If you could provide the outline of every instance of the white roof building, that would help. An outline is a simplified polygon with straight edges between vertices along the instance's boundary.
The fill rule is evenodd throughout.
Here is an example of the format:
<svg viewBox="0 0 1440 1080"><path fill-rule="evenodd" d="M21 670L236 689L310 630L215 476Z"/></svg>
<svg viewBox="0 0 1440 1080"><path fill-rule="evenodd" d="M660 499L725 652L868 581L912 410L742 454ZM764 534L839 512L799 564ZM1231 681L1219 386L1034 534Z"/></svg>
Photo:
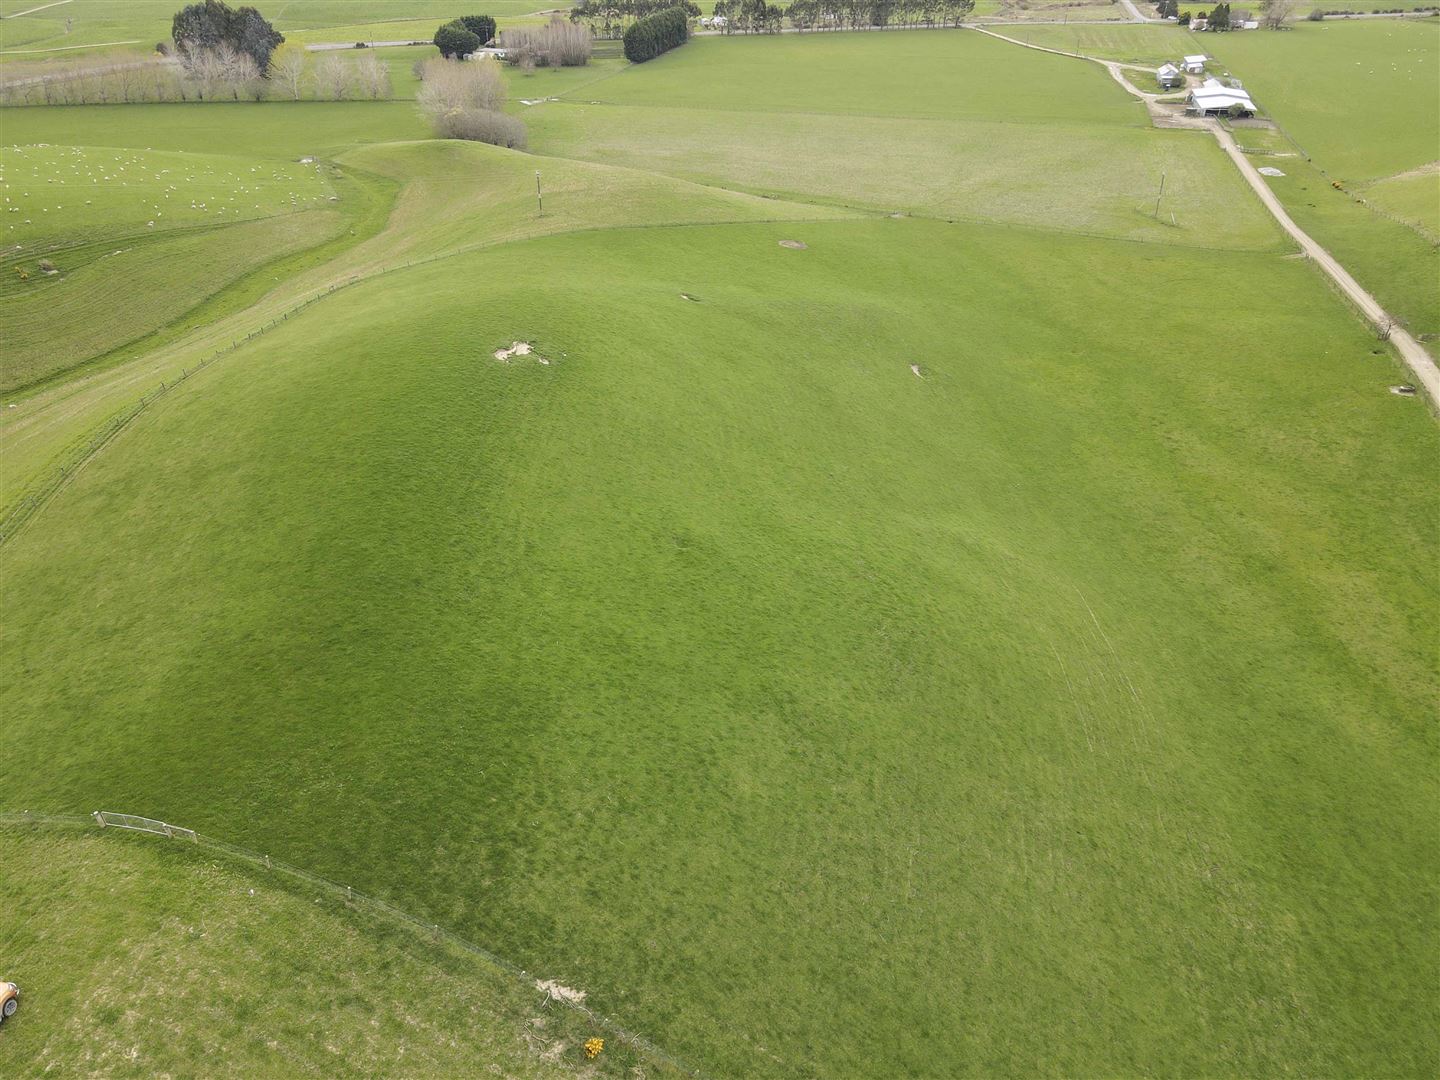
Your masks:
<svg viewBox="0 0 1440 1080"><path fill-rule="evenodd" d="M1243 88L1229 87L1210 77L1201 86L1190 91L1186 102L1196 111L1208 113L1226 111L1237 105L1247 112L1252 113L1257 111L1253 102L1248 93Z"/></svg>
<svg viewBox="0 0 1440 1080"><path fill-rule="evenodd" d="M1198 74L1203 72L1207 57L1203 55L1188 55L1183 57L1183 65L1185 70L1191 73Z"/></svg>

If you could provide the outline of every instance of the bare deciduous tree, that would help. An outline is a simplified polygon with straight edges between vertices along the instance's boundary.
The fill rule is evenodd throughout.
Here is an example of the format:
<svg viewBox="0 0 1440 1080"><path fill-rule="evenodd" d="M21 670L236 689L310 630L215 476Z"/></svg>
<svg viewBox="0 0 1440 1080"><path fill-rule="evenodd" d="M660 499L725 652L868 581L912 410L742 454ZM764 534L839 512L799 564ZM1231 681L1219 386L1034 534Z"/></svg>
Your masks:
<svg viewBox="0 0 1440 1080"><path fill-rule="evenodd" d="M351 83L351 74L350 65L335 55L327 55L316 65L315 78L316 86L321 97L331 100L343 100L349 91Z"/></svg>
<svg viewBox="0 0 1440 1080"><path fill-rule="evenodd" d="M298 100L302 97L309 75L309 67L307 54L301 46L283 45L272 56L270 67L270 76L273 83L292 100Z"/></svg>
<svg viewBox="0 0 1440 1080"><path fill-rule="evenodd" d="M497 64L494 60L463 61L434 58L425 65L423 80L417 96L417 103L422 112L433 122L439 117L456 109L474 108L495 111L502 109L506 98L506 86Z"/></svg>
<svg viewBox="0 0 1440 1080"><path fill-rule="evenodd" d="M588 63L593 49L593 36L588 27L552 15L550 23L543 27L522 27L505 30L500 34L499 45L507 51L507 59L523 65L528 56L539 66L580 66Z"/></svg>
<svg viewBox="0 0 1440 1080"><path fill-rule="evenodd" d="M356 60L353 66L357 95L362 95L372 100L377 100L390 97L392 91L388 66L371 52Z"/></svg>
<svg viewBox="0 0 1440 1080"><path fill-rule="evenodd" d="M1281 29L1293 16L1295 9L1295 0L1260 0L1261 23L1268 29Z"/></svg>

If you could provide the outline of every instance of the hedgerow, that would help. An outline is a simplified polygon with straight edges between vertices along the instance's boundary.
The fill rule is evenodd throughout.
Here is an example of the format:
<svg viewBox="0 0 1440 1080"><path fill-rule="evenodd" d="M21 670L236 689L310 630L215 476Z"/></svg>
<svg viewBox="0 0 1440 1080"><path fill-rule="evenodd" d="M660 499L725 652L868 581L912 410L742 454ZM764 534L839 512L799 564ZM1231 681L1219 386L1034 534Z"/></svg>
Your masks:
<svg viewBox="0 0 1440 1080"><path fill-rule="evenodd" d="M689 36L688 16L683 8L671 7L638 20L625 31L623 39L624 54L629 61L636 63L644 62L686 42Z"/></svg>

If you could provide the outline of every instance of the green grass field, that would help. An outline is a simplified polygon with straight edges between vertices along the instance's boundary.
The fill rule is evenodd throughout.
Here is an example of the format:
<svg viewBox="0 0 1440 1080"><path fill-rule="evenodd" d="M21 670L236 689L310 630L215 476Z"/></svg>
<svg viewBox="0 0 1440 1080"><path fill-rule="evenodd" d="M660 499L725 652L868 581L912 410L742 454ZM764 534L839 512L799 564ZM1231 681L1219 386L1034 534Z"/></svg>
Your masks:
<svg viewBox="0 0 1440 1080"><path fill-rule="evenodd" d="M92 146L14 145L0 151L0 181L5 207L5 242L40 250L81 237L89 240L136 231L238 221L321 207L333 193L320 164L252 160L208 154L146 150L103 150ZM104 107L95 107L97 123L105 121Z"/></svg>
<svg viewBox="0 0 1440 1080"><path fill-rule="evenodd" d="M6 979L21 985L23 1006L4 1027L6 1061L32 1063L35 1072L71 1072L79 1065L98 1076L133 1077L191 1073L201 1061L251 1075L336 1077L402 1073L411 1076L501 1075L530 1078L570 1077L584 1073L582 1042L600 1031L571 1011L549 1006L521 980L457 948L275 876L256 875L249 865L155 840L30 826L0 832L0 856L7 878L25 880L32 888L12 894L0 932ZM612 1037L592 1074L622 1076L637 1065L648 1075L672 1075L664 1064L642 1058Z"/></svg>
<svg viewBox="0 0 1440 1080"><path fill-rule="evenodd" d="M1277 247L1281 237L1261 208L1248 201L1242 183L1210 139L1193 132L1158 132L1146 126L1143 108L1119 95L1103 71L1088 64L1061 61L968 32L936 31L888 35L821 35L698 41L680 53L603 79L522 112L536 150L660 172L696 181L792 199L804 198L877 211L1043 226L1077 232L1204 247ZM878 41L895 53L892 67L863 63ZM904 73L917 69L943 72L917 89ZM1154 214L1162 174L1170 194L1163 216Z"/></svg>
<svg viewBox="0 0 1440 1080"><path fill-rule="evenodd" d="M1440 111L1435 92L1440 62L1440 19L1301 23L1285 33L1207 35L1207 48L1243 80L1259 102L1306 153L1333 176L1347 183L1373 181L1423 165L1440 157Z"/></svg>
<svg viewBox="0 0 1440 1080"><path fill-rule="evenodd" d="M51 0L8 0L0 9L0 51L25 49L33 57L35 50L72 49L115 42L133 42L146 49L170 36L172 17L179 5L173 0L72 0L14 19L15 13L46 5ZM397 40L414 36L428 41L439 24L467 11L448 0L286 0L262 6L262 12L280 32L301 42L318 41ZM524 0L490 0L483 8L501 21L516 19L545 6ZM66 19L72 23L66 32Z"/></svg>
<svg viewBox="0 0 1440 1080"><path fill-rule="evenodd" d="M700 39L647 65L631 67L602 83L577 93L579 100L596 100L608 105L685 107L706 111L739 110L940 119L981 119L1044 123L1086 122L1142 125L1143 116L1109 86L1103 72L1080 65L1071 65L976 34L951 29L884 34L846 33Z"/></svg>
<svg viewBox="0 0 1440 1080"><path fill-rule="evenodd" d="M232 251L234 282L149 338L0 408L0 509L45 499L0 546L0 683L7 689L0 810L153 814L343 881L588 995L589 1004L709 1077L1168 1076L1428 1077L1440 1070L1435 629L1440 622L1440 433L1423 400L1389 393L1404 369L1281 235L1205 133L1156 130L1099 68L954 31L698 40L649 64L556 76L562 101L520 106L547 74L511 79L533 153L427 140L411 102L14 109L5 141L257 157L276 164L317 153L351 227L257 270ZM21 1071L453 1074L574 1072L582 1024L526 1040L530 991L240 865L213 867L194 850L103 834L0 833L0 887L23 919L0 923L0 947L29 993L22 1023L0 1035ZM1389 221L1327 186L1282 197L1352 212L1356 253L1385 246L1359 222ZM378 971L415 991L370 1024L364 992ZM88 458L76 450L163 380L171 387ZM615 1055L603 1074L663 1076L656 1063ZM146 296L194 270L159 257ZM256 970L284 991L258 1002L243 977ZM79 308L57 315L77 335L97 321Z"/></svg>
<svg viewBox="0 0 1440 1080"><path fill-rule="evenodd" d="M1440 20L1304 23L1283 34L1215 35L1214 51L1255 93L1259 102L1279 124L1284 138L1241 132L1241 138L1292 155L1271 162L1288 174L1270 184L1300 226L1329 248L1388 309L1419 335L1440 335L1440 173L1431 166L1440 150L1440 101L1434 92L1440 61Z"/></svg>
<svg viewBox="0 0 1440 1080"><path fill-rule="evenodd" d="M345 291L207 373L91 465L7 552L6 682L45 643L15 710L5 789L27 806L134 805L225 835L264 836L278 853L456 926L533 969L587 988L610 1011L723 1074L926 1071L934 1052L927 1030L992 1071L1270 1071L1284 1064L1410 1074L1432 1063L1424 981L1435 957L1416 874L1433 860L1423 714L1435 672L1412 635L1433 608L1436 584L1411 559L1431 543L1435 499L1357 475L1421 475L1436 446L1425 412L1382 392L1388 366L1304 265L1233 253L1225 270L1268 301L1231 308L1233 344L1179 364L1144 363L1153 328L1125 330L1131 298L1104 281L1180 279L1166 249L930 222L586 232L444 261ZM534 341L551 366L500 366L489 352L516 337ZM1288 1020L1261 1042L1245 1040L1250 1015L1280 993ZM1040 323L1009 317L1053 275L1067 282ZM1168 336L1194 337L1207 315L1167 316ZM1039 998L1054 1023L1013 1036ZM211 767L190 786L178 780L201 747ZM1314 988L1338 965L1353 991ZM103 565L88 552L95 529L108 536ZM1158 995L1175 995L1173 1008L1136 1017Z"/></svg>
<svg viewBox="0 0 1440 1080"><path fill-rule="evenodd" d="M1145 25L1123 24L1119 25L1047 25L1018 27L1004 31L1008 36L1048 48L1058 49L1109 60L1155 66L1204 49L1207 40L1173 25Z"/></svg>

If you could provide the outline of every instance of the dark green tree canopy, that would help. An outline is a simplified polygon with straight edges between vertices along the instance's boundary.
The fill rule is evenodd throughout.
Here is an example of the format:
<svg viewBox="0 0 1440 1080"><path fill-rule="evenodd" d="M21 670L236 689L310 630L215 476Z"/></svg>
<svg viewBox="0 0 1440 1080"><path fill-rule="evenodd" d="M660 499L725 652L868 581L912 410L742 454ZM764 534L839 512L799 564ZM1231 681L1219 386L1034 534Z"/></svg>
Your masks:
<svg viewBox="0 0 1440 1080"><path fill-rule="evenodd" d="M623 47L626 58L634 63L641 63L686 42L689 35L688 12L682 7L671 7L639 19L626 30L623 36Z"/></svg>
<svg viewBox="0 0 1440 1080"><path fill-rule="evenodd" d="M238 52L251 56L262 74L267 72L271 53L285 40L256 9L248 6L233 10L222 0L204 0L187 5L174 15L172 22L172 38L181 49L214 49L224 44Z"/></svg>
<svg viewBox="0 0 1440 1080"><path fill-rule="evenodd" d="M496 19L487 15L468 15L460 17L457 21L480 39L481 46L494 39L497 31Z"/></svg>
<svg viewBox="0 0 1440 1080"><path fill-rule="evenodd" d="M483 44L481 38L462 24L458 19L438 28L432 41L446 58L459 58L473 52Z"/></svg>

